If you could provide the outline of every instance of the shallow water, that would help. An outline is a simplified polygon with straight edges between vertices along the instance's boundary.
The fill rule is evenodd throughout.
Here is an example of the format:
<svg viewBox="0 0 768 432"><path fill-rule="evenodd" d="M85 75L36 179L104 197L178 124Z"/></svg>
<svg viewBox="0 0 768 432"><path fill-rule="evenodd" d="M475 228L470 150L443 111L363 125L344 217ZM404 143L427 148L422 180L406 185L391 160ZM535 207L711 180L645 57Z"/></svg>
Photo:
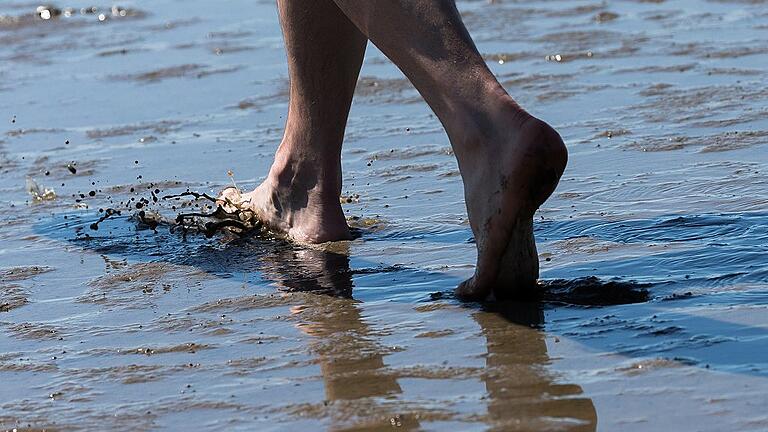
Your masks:
<svg viewBox="0 0 768 432"><path fill-rule="evenodd" d="M37 3L5 2L0 5L0 364L0 428L148 429L189 427L273 430L333 429L590 430L767 430L768 424L768 120L766 97L768 11L762 1L592 2L587 1L459 2L459 7L491 68L520 103L558 128L570 147L570 164L557 191L537 215L536 233L542 265L542 292L538 301L486 305L458 303L450 293L458 282L471 275L475 256L456 165L440 125L407 81L373 46L369 48L351 115L343 154L346 210L361 237L325 248L301 248L264 235L246 238L187 236L161 225L153 232L125 211L90 229L105 208L138 203L172 217L181 202L151 198L190 189L213 194L232 181L251 188L266 171L280 138L287 100L286 66L273 2L123 2L124 14L101 3L95 13L81 13L83 2L56 5L66 13L46 21L33 16ZM27 192L27 177L56 192L56 200L34 201Z"/></svg>

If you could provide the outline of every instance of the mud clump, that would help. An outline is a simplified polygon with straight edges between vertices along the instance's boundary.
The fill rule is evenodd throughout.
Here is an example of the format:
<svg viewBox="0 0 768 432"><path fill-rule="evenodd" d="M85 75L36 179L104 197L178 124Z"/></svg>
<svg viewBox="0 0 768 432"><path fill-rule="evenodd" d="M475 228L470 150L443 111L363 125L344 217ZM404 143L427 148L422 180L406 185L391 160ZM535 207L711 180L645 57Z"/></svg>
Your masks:
<svg viewBox="0 0 768 432"><path fill-rule="evenodd" d="M634 282L616 281L603 281L596 277L592 276L573 280L559 279L541 282L541 299L546 302L585 306L606 306L647 302L650 298L648 290L651 284L639 284Z"/></svg>
<svg viewBox="0 0 768 432"><path fill-rule="evenodd" d="M484 307L493 310L498 308L493 304L539 303L555 305L597 307L638 303L646 302L650 300L649 288L652 284L641 284L631 281L605 281L593 276L575 279L540 280L536 287L511 292L493 302L484 303ZM455 292L438 291L429 294L429 301L451 300L456 298Z"/></svg>
<svg viewBox="0 0 768 432"><path fill-rule="evenodd" d="M198 192L188 189L182 193L162 195L161 184L148 183L137 186L119 186L105 189L106 199L110 205L99 209L100 218L89 225L90 231L98 231L102 223L109 219L127 214L136 224L138 229L148 229L156 232L159 227L167 227L171 233L181 232L185 239L188 233L202 234L209 239L218 233L235 234L241 237L262 229L262 223L240 198L241 196L238 189L234 201L226 197L216 198L206 193ZM95 198L103 191L100 189L81 194L78 203L89 198ZM132 195L120 200L110 193L128 192ZM171 216L162 213L168 208L173 212ZM78 227L78 235L83 233ZM85 239L90 237L85 233Z"/></svg>
<svg viewBox="0 0 768 432"><path fill-rule="evenodd" d="M261 221L256 218L255 213L244 204L239 189L236 189L236 194L234 200L227 197L219 199L214 198L204 193L189 191L180 194L163 196L162 200L177 199L189 196L210 201L217 205L212 213L197 212L179 213L176 217L174 226L180 228L185 236L191 230L203 233L208 239L220 231L226 230L239 235L245 235L263 227ZM150 219L156 226L165 222L163 217ZM140 217L146 223L147 217L146 213Z"/></svg>

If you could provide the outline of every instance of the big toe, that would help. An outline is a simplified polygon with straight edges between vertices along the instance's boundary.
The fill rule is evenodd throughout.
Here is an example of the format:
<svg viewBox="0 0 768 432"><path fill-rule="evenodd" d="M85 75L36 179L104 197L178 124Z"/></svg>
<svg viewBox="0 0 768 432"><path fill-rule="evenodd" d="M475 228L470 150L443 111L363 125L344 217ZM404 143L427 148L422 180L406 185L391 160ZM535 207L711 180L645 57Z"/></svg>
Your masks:
<svg viewBox="0 0 768 432"><path fill-rule="evenodd" d="M476 281L475 276L462 282L454 291L457 298L463 301L482 301L487 300L490 294L490 287L479 285Z"/></svg>

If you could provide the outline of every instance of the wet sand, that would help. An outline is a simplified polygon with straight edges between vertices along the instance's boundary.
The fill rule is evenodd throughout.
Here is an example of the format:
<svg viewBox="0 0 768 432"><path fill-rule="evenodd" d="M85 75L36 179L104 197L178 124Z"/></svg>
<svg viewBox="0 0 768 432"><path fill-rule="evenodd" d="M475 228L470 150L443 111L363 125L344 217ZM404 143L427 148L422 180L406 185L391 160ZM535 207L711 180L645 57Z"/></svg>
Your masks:
<svg viewBox="0 0 768 432"><path fill-rule="evenodd" d="M557 127L570 149L570 164L557 191L538 213L535 229L542 266L542 291L537 297L501 304L460 304L450 291L472 272L475 255L456 164L441 126L398 70L370 45L353 106L343 154L344 178L343 206L359 238L320 248L299 248L267 234L203 236L137 221L137 211L158 212L171 219L180 212L209 211L204 200L161 198L189 190L214 194L226 185L253 187L266 172L280 137L287 105L287 74L275 8L272 1L162 2L110 4L72 2L36 12L38 4L21 1L0 4L0 397L0 428L33 430L226 428L241 430L641 430L762 431L768 429L768 173L767 50L768 12L761 1L560 1L508 2L462 1L457 3L491 68L518 102ZM110 207L121 210L91 229Z"/></svg>

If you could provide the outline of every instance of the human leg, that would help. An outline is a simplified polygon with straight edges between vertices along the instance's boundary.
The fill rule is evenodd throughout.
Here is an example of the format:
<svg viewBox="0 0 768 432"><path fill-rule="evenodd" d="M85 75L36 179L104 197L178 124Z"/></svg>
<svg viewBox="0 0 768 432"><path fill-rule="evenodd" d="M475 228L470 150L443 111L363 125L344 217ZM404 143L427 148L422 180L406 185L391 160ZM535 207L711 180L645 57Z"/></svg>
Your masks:
<svg viewBox="0 0 768 432"><path fill-rule="evenodd" d="M259 219L272 229L286 234L295 240L314 243L351 238L339 200L342 184L340 155L346 122L367 42L366 38L348 19L331 0L278 0L278 7L288 60L290 84L290 101L284 135L268 175L264 182L253 191L242 195L234 189L225 190L222 197L250 208L255 211Z"/></svg>
<svg viewBox="0 0 768 432"><path fill-rule="evenodd" d="M436 114L445 128L456 156L464 184L465 201L478 252L475 274L457 289L457 295L469 299L486 299L493 293L497 298L512 296L517 291L535 286L538 275L538 258L534 240L532 219L535 211L553 192L566 166L567 151L558 133L547 124L524 111L506 92L488 68L463 24L453 1L443 0L333 0L373 43L399 67L415 86Z"/></svg>

